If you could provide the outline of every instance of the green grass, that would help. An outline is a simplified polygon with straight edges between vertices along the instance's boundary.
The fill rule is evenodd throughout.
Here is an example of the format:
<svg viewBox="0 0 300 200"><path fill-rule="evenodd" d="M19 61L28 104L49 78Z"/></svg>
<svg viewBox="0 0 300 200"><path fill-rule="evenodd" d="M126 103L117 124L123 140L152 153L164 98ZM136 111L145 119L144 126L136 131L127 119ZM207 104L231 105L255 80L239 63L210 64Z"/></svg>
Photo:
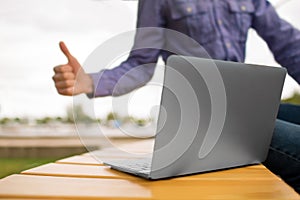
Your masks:
<svg viewBox="0 0 300 200"><path fill-rule="evenodd" d="M20 173L21 171L35 167L47 163L56 161L59 158L0 158L0 178L2 178L12 174Z"/></svg>
<svg viewBox="0 0 300 200"><path fill-rule="evenodd" d="M287 99L282 100L282 103L289 103L293 104L300 105L300 94L297 93L293 93L295 94L291 97Z"/></svg>

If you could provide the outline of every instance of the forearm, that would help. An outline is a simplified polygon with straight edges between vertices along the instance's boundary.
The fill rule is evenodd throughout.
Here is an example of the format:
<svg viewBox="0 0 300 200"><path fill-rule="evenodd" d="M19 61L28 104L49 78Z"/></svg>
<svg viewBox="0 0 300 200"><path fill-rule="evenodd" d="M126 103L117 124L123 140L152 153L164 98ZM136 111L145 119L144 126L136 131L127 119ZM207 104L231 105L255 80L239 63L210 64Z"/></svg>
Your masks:
<svg viewBox="0 0 300 200"><path fill-rule="evenodd" d="M98 73L90 74L93 80L94 86L94 90L93 97L114 96L119 96L127 93L146 84L152 77L155 69L156 63L160 54L160 50L151 48L142 48L140 49L132 50L127 60L123 62L118 66L112 69L103 70Z"/></svg>
<svg viewBox="0 0 300 200"><path fill-rule="evenodd" d="M134 66L131 62L124 62L118 67L111 69L103 70L97 73L90 74L93 80L94 86L94 93L90 94L89 97L117 96L125 94L135 89L143 86L152 78L155 68L155 63L146 64Z"/></svg>

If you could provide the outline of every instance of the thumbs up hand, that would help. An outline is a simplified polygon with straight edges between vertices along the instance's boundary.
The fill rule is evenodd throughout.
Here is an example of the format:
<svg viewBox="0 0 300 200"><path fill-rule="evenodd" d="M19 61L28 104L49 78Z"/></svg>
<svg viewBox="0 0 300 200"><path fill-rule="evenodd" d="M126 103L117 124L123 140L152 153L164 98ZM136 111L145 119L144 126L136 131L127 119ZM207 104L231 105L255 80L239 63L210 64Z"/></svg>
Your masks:
<svg viewBox="0 0 300 200"><path fill-rule="evenodd" d="M55 75L52 77L54 81L56 89L57 89L58 93L62 95L71 96L83 93L92 93L93 91L93 82L91 77L86 73L84 71L80 64L75 57L71 55L68 49L64 43L65 42L60 42L59 45L61 50L67 58L68 62L67 64L61 65L54 67L54 69Z"/></svg>

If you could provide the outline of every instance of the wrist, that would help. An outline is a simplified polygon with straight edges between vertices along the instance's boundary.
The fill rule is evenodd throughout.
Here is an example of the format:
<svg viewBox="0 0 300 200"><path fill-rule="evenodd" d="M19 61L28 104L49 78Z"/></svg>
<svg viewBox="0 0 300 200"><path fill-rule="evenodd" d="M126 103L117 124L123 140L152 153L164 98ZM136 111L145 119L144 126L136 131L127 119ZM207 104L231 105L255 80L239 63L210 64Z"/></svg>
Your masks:
<svg viewBox="0 0 300 200"><path fill-rule="evenodd" d="M88 74L86 74L86 86L84 90L84 93L89 94L93 94L94 92L94 85L92 77Z"/></svg>

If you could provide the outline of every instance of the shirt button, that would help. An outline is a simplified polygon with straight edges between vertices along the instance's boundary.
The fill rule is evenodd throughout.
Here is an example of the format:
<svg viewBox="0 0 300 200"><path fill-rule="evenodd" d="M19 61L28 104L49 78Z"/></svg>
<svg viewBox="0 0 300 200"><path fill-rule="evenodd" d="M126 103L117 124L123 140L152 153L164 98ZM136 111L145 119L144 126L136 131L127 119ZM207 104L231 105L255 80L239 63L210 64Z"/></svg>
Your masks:
<svg viewBox="0 0 300 200"><path fill-rule="evenodd" d="M187 7L186 10L189 14L190 13L192 12L192 8L191 7Z"/></svg>
<svg viewBox="0 0 300 200"><path fill-rule="evenodd" d="M227 42L226 44L227 48L231 48L231 43Z"/></svg>
<svg viewBox="0 0 300 200"><path fill-rule="evenodd" d="M248 8L244 5L242 5L241 8L242 11L246 11L247 9Z"/></svg>
<svg viewBox="0 0 300 200"><path fill-rule="evenodd" d="M222 20L219 19L218 22L219 25L222 25L223 24Z"/></svg>

